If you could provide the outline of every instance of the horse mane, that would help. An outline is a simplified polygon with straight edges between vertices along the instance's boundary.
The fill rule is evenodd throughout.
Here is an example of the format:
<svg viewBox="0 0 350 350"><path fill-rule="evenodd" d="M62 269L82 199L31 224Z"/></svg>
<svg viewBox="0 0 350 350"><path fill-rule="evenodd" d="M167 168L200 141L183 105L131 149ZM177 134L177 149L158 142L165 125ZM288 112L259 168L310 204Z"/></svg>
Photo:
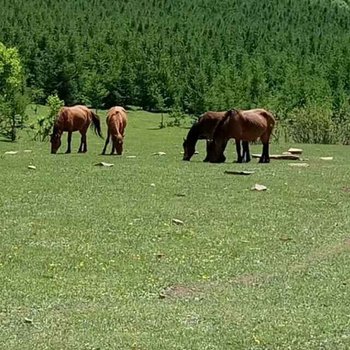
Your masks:
<svg viewBox="0 0 350 350"><path fill-rule="evenodd" d="M233 110L228 110L230 111L227 111L222 119L216 124L213 134L213 139L217 138L219 136L223 126L226 122L231 116L231 111Z"/></svg>

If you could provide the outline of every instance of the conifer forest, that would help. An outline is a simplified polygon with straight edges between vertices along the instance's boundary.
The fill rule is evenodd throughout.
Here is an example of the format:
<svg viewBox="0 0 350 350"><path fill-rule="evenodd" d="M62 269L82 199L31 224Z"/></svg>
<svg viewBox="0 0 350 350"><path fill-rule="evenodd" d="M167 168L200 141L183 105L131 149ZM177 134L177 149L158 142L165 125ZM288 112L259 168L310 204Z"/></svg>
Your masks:
<svg viewBox="0 0 350 350"><path fill-rule="evenodd" d="M17 47L24 71L25 85L35 103L44 103L48 96L55 93L68 105L85 103L97 108L106 108L113 105L134 105L150 111L177 110L197 116L207 110L223 110L234 107L244 109L259 107L270 109L296 142L345 143L350 142L350 0L113 0L0 0L1 15L0 26L0 41L7 47Z"/></svg>

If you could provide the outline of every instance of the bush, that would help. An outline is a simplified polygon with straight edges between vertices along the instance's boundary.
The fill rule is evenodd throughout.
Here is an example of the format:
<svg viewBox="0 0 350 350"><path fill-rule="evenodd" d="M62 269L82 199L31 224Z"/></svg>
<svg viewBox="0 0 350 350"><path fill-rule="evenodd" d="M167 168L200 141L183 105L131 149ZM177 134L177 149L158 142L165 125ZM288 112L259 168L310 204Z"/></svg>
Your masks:
<svg viewBox="0 0 350 350"><path fill-rule="evenodd" d="M328 144L336 142L337 140L336 126L332 119L332 111L325 107L313 105L309 105L303 108L299 108L290 113L290 123L289 132L291 137L295 142L302 143L319 143Z"/></svg>
<svg viewBox="0 0 350 350"><path fill-rule="evenodd" d="M45 141L49 136L58 112L65 103L56 95L50 95L47 99L47 104L49 108L49 114L46 116L39 116L34 123L32 123L30 127L34 130L33 140Z"/></svg>
<svg viewBox="0 0 350 350"><path fill-rule="evenodd" d="M170 120L167 124L167 126L171 127L176 126L178 127L182 125L186 117L186 115L179 109L175 109L169 114L169 118Z"/></svg>

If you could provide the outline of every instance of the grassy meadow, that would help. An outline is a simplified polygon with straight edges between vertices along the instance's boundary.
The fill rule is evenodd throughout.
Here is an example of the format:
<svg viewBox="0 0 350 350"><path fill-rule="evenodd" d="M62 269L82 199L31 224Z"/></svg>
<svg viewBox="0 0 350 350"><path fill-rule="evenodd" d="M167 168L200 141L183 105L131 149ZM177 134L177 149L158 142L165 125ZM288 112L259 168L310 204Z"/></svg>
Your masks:
<svg viewBox="0 0 350 350"><path fill-rule="evenodd" d="M66 134L58 155L51 155L49 142L32 142L24 130L16 143L0 142L0 349L12 350L75 349L93 350L118 349L148 350L173 349L350 349L350 258L350 147L334 145L271 144L271 153L280 153L291 146L303 148L309 168L289 167L290 161L272 160L270 164L258 164L256 158L250 164L234 164L234 144L229 144L225 154L229 157L225 164L210 164L201 162L205 155L204 140L198 143L198 154L189 162L182 162L182 138L188 133L186 128L158 128L160 116L144 112L129 112L124 156L100 156L104 141L88 131L88 154L77 154L79 134L73 133L73 154L62 154L66 149ZM236 176L224 174L224 170L255 170L251 176ZM268 191L258 192L249 190L256 183L268 186ZM93 166L102 161L115 164L110 168ZM253 153L260 152L261 145L252 145ZM330 161L320 160L321 155L335 157ZM173 224L172 219L183 220L183 225ZM103 128L105 134L104 112L100 112ZM5 155L5 151L19 151L13 155ZM167 153L161 156L153 154L160 151ZM28 165L34 165L36 170L28 169Z"/></svg>

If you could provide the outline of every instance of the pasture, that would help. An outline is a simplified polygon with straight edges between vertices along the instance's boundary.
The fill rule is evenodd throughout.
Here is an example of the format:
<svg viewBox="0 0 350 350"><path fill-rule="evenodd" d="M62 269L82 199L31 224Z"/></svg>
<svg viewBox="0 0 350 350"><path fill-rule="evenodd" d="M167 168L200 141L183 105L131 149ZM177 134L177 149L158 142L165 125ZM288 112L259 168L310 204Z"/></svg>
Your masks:
<svg viewBox="0 0 350 350"><path fill-rule="evenodd" d="M271 144L270 153L279 153L293 146L302 148L309 164L307 168L289 167L291 161L271 160L271 164L258 164L256 158L250 164L234 164L234 144L229 144L226 151L227 161L223 164L203 164L205 141L199 141L197 148L200 152L189 162L182 162L182 141L188 130L181 128L157 129L160 116L145 112L129 112L123 156L100 156L105 141L88 131L88 154L76 154L80 136L74 132L72 154L62 154L66 149L66 133L58 155L50 155L50 143L31 142L24 131L17 143L0 142L0 238L0 348L9 350L26 349L95 349L151 349L350 349L350 308L349 304L350 266L350 149L346 146ZM255 170L251 176L235 176L224 174L224 170ZM258 193L249 189L256 183L268 186L268 191ZM110 168L93 166L102 161L115 164ZM105 113L99 112L106 137ZM261 145L252 145L252 153L261 152ZM332 161L319 160L319 156L334 156ZM183 220L183 225L173 224L172 219ZM3 155L10 150L19 152L13 155ZM153 154L160 151L167 153L161 156ZM36 170L28 169L28 165L34 165Z"/></svg>

